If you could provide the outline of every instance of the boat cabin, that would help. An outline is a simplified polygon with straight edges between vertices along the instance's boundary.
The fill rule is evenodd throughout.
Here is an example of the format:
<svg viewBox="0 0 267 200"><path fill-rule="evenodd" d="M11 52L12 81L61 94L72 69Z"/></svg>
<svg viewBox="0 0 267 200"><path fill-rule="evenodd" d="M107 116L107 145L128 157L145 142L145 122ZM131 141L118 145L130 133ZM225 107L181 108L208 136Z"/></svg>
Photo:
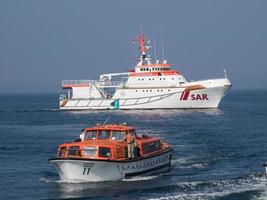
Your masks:
<svg viewBox="0 0 267 200"><path fill-rule="evenodd" d="M166 142L161 141L159 137L150 137L145 135L139 136L136 133L134 128L129 126L118 124L109 124L107 125L96 125L96 126L84 129L81 135L81 139L74 141L76 142L66 143L59 145L57 156L59 158L71 158L86 159L109 160L116 160L120 161L125 160L129 160L127 150L127 145L126 136L129 134L133 134L135 138L135 143L134 154L135 159L141 159L147 157L154 156L170 149L170 147Z"/></svg>

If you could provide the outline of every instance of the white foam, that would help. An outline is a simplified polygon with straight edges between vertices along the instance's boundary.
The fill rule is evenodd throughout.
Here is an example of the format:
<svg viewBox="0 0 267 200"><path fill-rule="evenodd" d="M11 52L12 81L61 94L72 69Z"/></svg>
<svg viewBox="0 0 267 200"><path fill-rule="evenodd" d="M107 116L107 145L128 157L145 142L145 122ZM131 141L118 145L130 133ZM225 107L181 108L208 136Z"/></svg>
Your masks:
<svg viewBox="0 0 267 200"><path fill-rule="evenodd" d="M122 180L124 181L137 181L150 180L155 178L159 176L138 176L134 177L125 179Z"/></svg>
<svg viewBox="0 0 267 200"><path fill-rule="evenodd" d="M203 181L181 182L177 183L177 187L183 188L187 191L186 194L180 192L184 191L183 189L176 193L169 194L159 197L153 198L149 198L149 200L167 200L180 199L184 200L205 199L210 199L216 197L221 197L235 193L239 193L249 191L263 191L261 195L258 197L253 198L253 200L267 200L267 181L265 177L251 176L246 177L248 178L242 179L244 178L230 180L216 181L207 182ZM205 186L207 184L207 189Z"/></svg>

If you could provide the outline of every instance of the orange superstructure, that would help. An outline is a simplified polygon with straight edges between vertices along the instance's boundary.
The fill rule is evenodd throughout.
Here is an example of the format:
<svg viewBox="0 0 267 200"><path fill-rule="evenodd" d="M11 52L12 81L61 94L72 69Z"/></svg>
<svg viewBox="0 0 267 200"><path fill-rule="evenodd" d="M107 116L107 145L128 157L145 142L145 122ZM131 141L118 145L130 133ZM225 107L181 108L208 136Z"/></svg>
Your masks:
<svg viewBox="0 0 267 200"><path fill-rule="evenodd" d="M83 129L83 138L74 142L66 143L59 145L57 156L59 158L76 158L83 159L106 160L111 160L118 161L129 160L127 153L127 142L125 138L129 134L133 134L135 138L135 158L140 159L151 156L154 156L158 154L162 154L164 151L168 151L171 149L170 145L164 142L158 137L150 137L145 135L139 136L136 133L133 127L121 124L109 124L105 125L98 125L91 127Z"/></svg>

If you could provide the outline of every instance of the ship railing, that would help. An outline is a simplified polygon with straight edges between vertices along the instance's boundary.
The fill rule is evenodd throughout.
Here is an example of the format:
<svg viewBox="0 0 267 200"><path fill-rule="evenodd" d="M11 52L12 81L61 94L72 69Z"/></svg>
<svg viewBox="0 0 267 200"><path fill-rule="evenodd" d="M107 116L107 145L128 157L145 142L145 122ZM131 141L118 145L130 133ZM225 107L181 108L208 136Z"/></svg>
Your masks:
<svg viewBox="0 0 267 200"><path fill-rule="evenodd" d="M99 81L98 84L98 86L103 87L118 87L123 85L123 82L121 81Z"/></svg>
<svg viewBox="0 0 267 200"><path fill-rule="evenodd" d="M90 80L63 80L62 83L62 87L75 86L87 86L93 84L91 85L102 86L117 86L124 85L124 81L106 81Z"/></svg>
<svg viewBox="0 0 267 200"><path fill-rule="evenodd" d="M127 79L123 79L122 81L114 81L106 80L102 81L94 80L63 80L62 83L62 87L65 89L69 89L73 87L87 87L93 85L100 88L109 88L125 87L125 86Z"/></svg>
<svg viewBox="0 0 267 200"><path fill-rule="evenodd" d="M81 86L84 85L84 86L92 84L95 84L99 81L93 80L63 80L62 83L62 87L74 86L81 85Z"/></svg>

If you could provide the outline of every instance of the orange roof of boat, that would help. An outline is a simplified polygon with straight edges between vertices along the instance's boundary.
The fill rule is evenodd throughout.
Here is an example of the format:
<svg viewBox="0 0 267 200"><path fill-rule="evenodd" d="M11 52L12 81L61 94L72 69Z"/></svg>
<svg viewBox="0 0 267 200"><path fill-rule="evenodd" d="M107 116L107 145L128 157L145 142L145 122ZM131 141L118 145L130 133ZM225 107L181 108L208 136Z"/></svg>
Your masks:
<svg viewBox="0 0 267 200"><path fill-rule="evenodd" d="M128 126L125 124L97 124L96 126L85 128L85 131L96 130L111 130L126 131L135 130L135 128L130 126Z"/></svg>

